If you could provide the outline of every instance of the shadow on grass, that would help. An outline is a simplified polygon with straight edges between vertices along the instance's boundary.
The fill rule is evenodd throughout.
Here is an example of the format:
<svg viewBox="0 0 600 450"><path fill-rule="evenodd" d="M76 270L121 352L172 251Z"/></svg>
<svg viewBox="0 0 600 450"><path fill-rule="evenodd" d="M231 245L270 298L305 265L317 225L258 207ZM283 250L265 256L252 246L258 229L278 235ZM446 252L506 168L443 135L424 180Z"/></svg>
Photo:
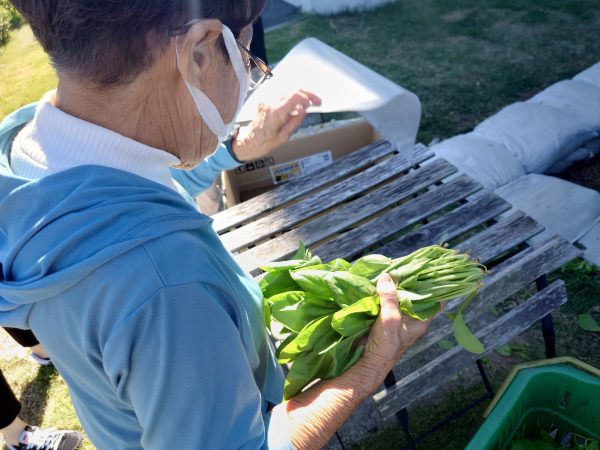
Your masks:
<svg viewBox="0 0 600 450"><path fill-rule="evenodd" d="M485 389L473 364L463 370L459 376L449 377L448 386L422 399L418 404L408 408L410 430L414 437L426 432L438 423L466 405L485 394ZM463 450L477 430L483 421L482 413L490 402L485 401L467 412L465 415L451 422L416 445L418 449L435 450ZM394 419L390 419L383 430L361 443L350 447L353 450L383 450L408 448L408 443L399 423ZM503 373L498 375L495 369L491 370L488 366L486 370L491 377L495 389L503 378Z"/></svg>
<svg viewBox="0 0 600 450"><path fill-rule="evenodd" d="M58 375L56 369L52 366L40 366L36 375L26 386L23 390L21 396L20 401L22 405L21 418L32 425L38 425L42 423L45 410L47 406L50 394L50 388L52 383Z"/></svg>

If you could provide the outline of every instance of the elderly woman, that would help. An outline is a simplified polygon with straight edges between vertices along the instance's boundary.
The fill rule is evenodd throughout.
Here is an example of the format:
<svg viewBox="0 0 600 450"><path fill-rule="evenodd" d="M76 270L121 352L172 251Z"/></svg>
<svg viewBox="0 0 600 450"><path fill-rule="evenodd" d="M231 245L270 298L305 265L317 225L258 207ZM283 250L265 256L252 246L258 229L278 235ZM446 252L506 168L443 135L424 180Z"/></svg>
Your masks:
<svg viewBox="0 0 600 450"><path fill-rule="evenodd" d="M378 287L383 306L358 363L337 379L320 382L282 404L283 376L266 335L260 290L222 245L208 218L195 209L183 187L200 186L231 154L241 160L259 157L290 137L317 96L298 91L277 107L262 107L253 123L228 140L232 123L256 74L269 71L247 51L253 22L260 14L265 0L130 0L108 1L76 0L11 0L24 15L55 66L60 80L58 89L38 102L33 119L22 128L24 110L12 116L3 126L0 189L0 324L34 331L69 386L76 411L91 441L100 449L150 449L317 448L323 445L356 407L377 387L402 353L427 327L401 318L393 283L383 280ZM199 164L206 169L173 176L173 168L193 169ZM211 162L203 159L225 140Z"/></svg>

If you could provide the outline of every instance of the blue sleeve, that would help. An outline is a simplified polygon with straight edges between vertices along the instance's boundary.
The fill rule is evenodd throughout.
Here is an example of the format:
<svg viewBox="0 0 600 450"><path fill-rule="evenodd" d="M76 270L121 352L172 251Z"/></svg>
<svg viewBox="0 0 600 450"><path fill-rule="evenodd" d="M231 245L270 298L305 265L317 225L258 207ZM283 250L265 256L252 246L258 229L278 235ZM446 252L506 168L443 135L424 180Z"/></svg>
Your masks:
<svg viewBox="0 0 600 450"><path fill-rule="evenodd" d="M104 353L105 368L115 388L125 402L132 405L143 430L141 444L146 450L161 450L174 447L188 449L224 449L228 448L290 450L289 431L269 427L273 419L263 415L261 394L257 386L237 328L229 312L228 302L218 291L201 284L189 284L163 288L125 321L108 341ZM276 428L287 427L285 420L279 419Z"/></svg>
<svg viewBox="0 0 600 450"><path fill-rule="evenodd" d="M279 410L274 410L266 415L265 420L265 427L267 431L266 446L263 448L267 448L270 450L294 450L294 449L291 443L291 433L289 419L283 409L277 409Z"/></svg>
<svg viewBox="0 0 600 450"><path fill-rule="evenodd" d="M171 174L174 180L178 183L193 197L208 189L214 180L222 171L234 169L243 163L236 159L231 148L231 140L227 142L220 144L212 155L204 159L197 167L190 171L177 169L171 169Z"/></svg>

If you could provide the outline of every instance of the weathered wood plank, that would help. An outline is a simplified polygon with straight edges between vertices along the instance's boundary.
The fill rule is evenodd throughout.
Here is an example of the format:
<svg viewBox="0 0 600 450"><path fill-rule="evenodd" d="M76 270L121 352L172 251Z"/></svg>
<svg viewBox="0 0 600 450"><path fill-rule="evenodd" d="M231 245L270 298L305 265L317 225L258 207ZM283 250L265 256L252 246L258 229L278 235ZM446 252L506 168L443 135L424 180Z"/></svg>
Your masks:
<svg viewBox="0 0 600 450"><path fill-rule="evenodd" d="M373 397L384 419L392 416L398 411L410 405L446 382L448 377L462 369L465 365L471 363L482 356L472 354L459 347L454 347L414 372L400 380L392 387L377 393ZM486 354L509 341L546 315L567 301L565 284L561 280L557 280L549 286L475 334L484 345Z"/></svg>
<svg viewBox="0 0 600 450"><path fill-rule="evenodd" d="M529 249L505 261L494 268L478 295L482 300L475 299L466 310L465 318L475 316L481 311L486 311L495 305L534 281L541 276L556 270L568 262L580 256L583 252L559 236L555 236L534 249Z"/></svg>
<svg viewBox="0 0 600 450"><path fill-rule="evenodd" d="M325 261L340 257L351 260L366 248L378 242L391 236L400 230L419 222L437 211L462 199L468 195L481 189L481 185L464 175L445 184L387 212L378 217L347 232L324 244L313 249L313 253L317 254Z"/></svg>
<svg viewBox="0 0 600 450"><path fill-rule="evenodd" d="M369 166L378 160L394 152L395 148L388 141L379 141L344 157L334 162L329 166L315 172L302 178L288 183L240 204L232 207L213 216L213 228L220 233L230 228L237 226L271 211L310 192L336 180L347 176ZM416 145L413 153L416 164L433 155L424 145Z"/></svg>
<svg viewBox="0 0 600 450"><path fill-rule="evenodd" d="M477 258L484 264L486 264L502 253L526 241L533 236L544 230L544 227L521 211L518 211L506 218L502 219L495 225L470 238L455 246L454 248L460 251L469 253L473 258Z"/></svg>
<svg viewBox="0 0 600 450"><path fill-rule="evenodd" d="M242 227L221 235L222 242L230 251L234 251L261 240L276 233L284 231L301 222L360 194L381 183L394 178L411 168L411 163L407 162L403 155L397 155L392 158L384 161L336 184L329 186L310 196L302 199L298 202L260 218ZM455 167L444 161L436 162L426 167L444 168L451 167L454 173L456 171Z"/></svg>
<svg viewBox="0 0 600 450"><path fill-rule="evenodd" d="M394 241L377 250L377 252L393 258L407 254L422 247L434 244L438 244L451 239L485 222L494 218L511 207L507 202L494 194L489 193L472 201L427 224L421 228Z"/></svg>
<svg viewBox="0 0 600 450"><path fill-rule="evenodd" d="M258 267L260 261L271 261L287 257L294 253L298 245L299 240L310 246L356 223L373 215L454 173L456 169L450 164L442 160L438 160L427 166L398 178L387 184L363 196L342 205L337 208L282 235L258 245L236 256L236 260L247 270L251 272ZM474 189L474 182L462 183L463 188ZM443 196L439 202L444 201Z"/></svg>
<svg viewBox="0 0 600 450"><path fill-rule="evenodd" d="M486 312L499 303L522 289L541 276L551 272L579 256L582 252L568 242L557 236L543 243L535 248L530 248L510 258L499 265L487 276L481 289L464 314L467 325L481 314ZM410 359L452 333L450 320L444 315L440 315L434 319L427 333L409 349L396 367L399 373L403 373ZM454 309L448 306L448 310Z"/></svg>

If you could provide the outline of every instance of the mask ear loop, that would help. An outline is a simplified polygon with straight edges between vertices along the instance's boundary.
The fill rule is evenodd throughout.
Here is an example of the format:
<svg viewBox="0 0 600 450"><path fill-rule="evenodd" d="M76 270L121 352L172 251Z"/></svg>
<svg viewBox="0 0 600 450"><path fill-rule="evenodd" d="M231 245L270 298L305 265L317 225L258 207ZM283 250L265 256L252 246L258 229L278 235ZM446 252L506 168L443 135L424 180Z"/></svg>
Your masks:
<svg viewBox="0 0 600 450"><path fill-rule="evenodd" d="M240 88L237 111L239 111L245 100L247 93L246 85L250 75L242 57L240 49L238 48L238 44L231 30L226 25L222 25L222 32L229 57L239 82Z"/></svg>
<svg viewBox="0 0 600 450"><path fill-rule="evenodd" d="M207 95L198 88L191 85L186 78L185 74L181 67L179 58L178 41L179 36L176 36L176 61L178 69L190 94L195 101L197 112L204 121L213 134L219 137L222 133L226 126L219 111Z"/></svg>

